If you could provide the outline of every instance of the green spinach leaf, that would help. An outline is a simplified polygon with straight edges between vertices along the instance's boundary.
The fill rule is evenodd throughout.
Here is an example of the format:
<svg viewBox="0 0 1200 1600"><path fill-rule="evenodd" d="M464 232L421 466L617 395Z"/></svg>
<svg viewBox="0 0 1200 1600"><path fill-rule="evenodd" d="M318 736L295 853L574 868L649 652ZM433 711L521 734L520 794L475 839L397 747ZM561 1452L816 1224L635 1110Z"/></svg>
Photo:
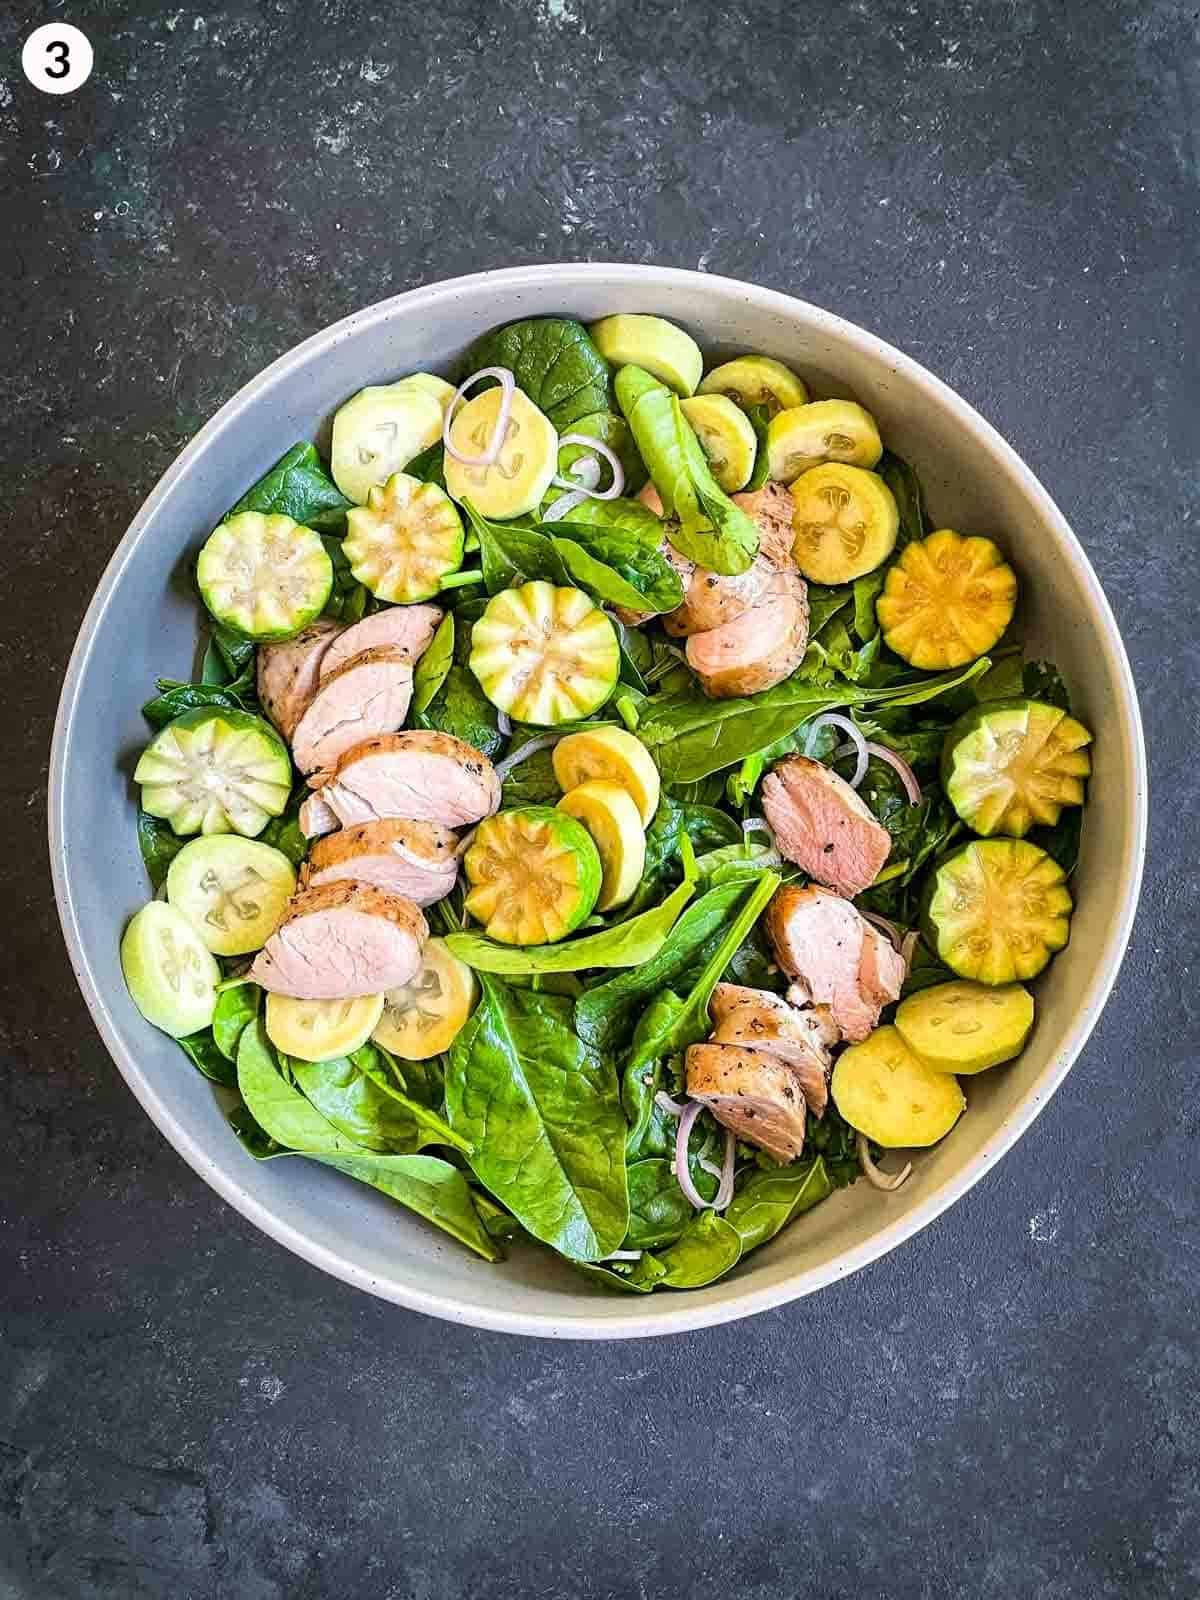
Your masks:
<svg viewBox="0 0 1200 1600"><path fill-rule="evenodd" d="M225 665L229 681L236 681L242 678L253 668L256 656L256 645L254 641L246 638L221 624L214 623L211 628L210 645L214 647Z"/></svg>
<svg viewBox="0 0 1200 1600"><path fill-rule="evenodd" d="M599 602L657 614L673 610L682 603L683 589L677 572L657 548L649 550L637 540L587 524L568 522L543 524L571 580Z"/></svg>
<svg viewBox="0 0 1200 1600"><path fill-rule="evenodd" d="M769 453L767 443L767 432L770 419L770 408L764 404L753 404L746 408L746 414L755 432L757 447L754 465L750 478L745 486L745 492L753 492L763 487L769 475Z"/></svg>
<svg viewBox="0 0 1200 1600"><path fill-rule="evenodd" d="M366 588L355 579L340 539L330 536L322 536L322 543L331 561L333 569L333 586L324 614L347 625L359 621L370 610L375 609L375 603Z"/></svg>
<svg viewBox="0 0 1200 1600"><path fill-rule="evenodd" d="M574 1260L595 1260L618 1248L628 1228L629 1209L624 1153L625 1128L613 1065L575 1035L568 999L516 989L484 974L480 1004L453 1043L446 1079L446 1100L449 1123L475 1147L470 1163L479 1180L521 1223L528 1232Z"/></svg>
<svg viewBox="0 0 1200 1600"><path fill-rule="evenodd" d="M188 841L176 835L168 823L139 810L137 821L137 832L139 847L153 887L157 891L165 881L170 863Z"/></svg>
<svg viewBox="0 0 1200 1600"><path fill-rule="evenodd" d="M444 447L440 439L411 460L403 469L406 474L445 489L444 464Z"/></svg>
<svg viewBox="0 0 1200 1600"><path fill-rule="evenodd" d="M312 443L302 442L293 446L227 513L227 517L246 511L284 515L320 533L340 534L345 526L345 516L352 503L342 495L325 471Z"/></svg>
<svg viewBox="0 0 1200 1600"><path fill-rule="evenodd" d="M725 1218L709 1209L695 1216L676 1243L657 1255L655 1265L666 1272L654 1271L652 1287L683 1289L699 1288L715 1281L736 1266L742 1254L742 1242L739 1233ZM644 1256L634 1269L633 1278L641 1278L646 1271Z"/></svg>
<svg viewBox="0 0 1200 1600"><path fill-rule="evenodd" d="M455 616L449 611L442 619L429 646L421 656L414 671L413 713L419 713L427 709L443 685L454 659L455 635Z"/></svg>
<svg viewBox="0 0 1200 1600"><path fill-rule="evenodd" d="M247 979L224 988L219 992L212 1024L212 1035L218 1051L230 1062L236 1063L242 1031L257 1018L262 992L257 984Z"/></svg>
<svg viewBox="0 0 1200 1600"><path fill-rule="evenodd" d="M454 1145L469 1152L469 1146L436 1114L412 1099L394 1085L374 1047L367 1045L347 1056L316 1064L289 1057L285 1066L299 1089L325 1120L360 1148L378 1152L411 1152L431 1143Z"/></svg>
<svg viewBox="0 0 1200 1600"><path fill-rule="evenodd" d="M492 365L511 369L517 385L543 412L560 432L585 430L574 427L593 413L612 410L612 391L609 367L592 342L584 326L573 319L550 317L522 320L486 334L475 342L465 360L470 373Z"/></svg>
<svg viewBox="0 0 1200 1600"><path fill-rule="evenodd" d="M905 460L886 450L876 469L896 499L899 515L899 525L896 549L901 550L911 541L923 539L930 530L924 507L923 496L919 480L913 468Z"/></svg>
<svg viewBox="0 0 1200 1600"><path fill-rule="evenodd" d="M351 1137L335 1128L282 1074L277 1056L267 1036L263 1020L260 1016L243 1030L238 1047L237 1068L238 1089L249 1113L263 1133L286 1149L309 1153L336 1155L362 1153L363 1148Z"/></svg>
<svg viewBox="0 0 1200 1600"><path fill-rule="evenodd" d="M301 806L310 793L306 783L302 781L294 787L287 806L280 816L272 818L257 837L261 841L281 851L295 867L299 868L307 854L309 841L300 828L299 817Z"/></svg>
<svg viewBox="0 0 1200 1600"><path fill-rule="evenodd" d="M1064 680L1054 664L1044 660L1036 660L1024 663L1022 675L1022 691L1026 697L1057 707L1069 713L1071 709L1070 697Z"/></svg>
<svg viewBox="0 0 1200 1600"><path fill-rule="evenodd" d="M233 1087L236 1083L236 1071L232 1063L217 1046L212 1028L179 1038L177 1042L198 1070L207 1078L226 1087Z"/></svg>
<svg viewBox="0 0 1200 1600"><path fill-rule="evenodd" d="M660 1158L635 1161L628 1168L630 1211L629 1227L622 1249L644 1249L668 1245L677 1240L691 1221L693 1211L676 1178L672 1161Z"/></svg>
<svg viewBox="0 0 1200 1600"><path fill-rule="evenodd" d="M752 1171L740 1184L733 1200L724 1215L727 1221L738 1233L744 1255L775 1236L798 1216L829 1196L834 1187L830 1180L823 1159L819 1157L773 1170L759 1169Z"/></svg>

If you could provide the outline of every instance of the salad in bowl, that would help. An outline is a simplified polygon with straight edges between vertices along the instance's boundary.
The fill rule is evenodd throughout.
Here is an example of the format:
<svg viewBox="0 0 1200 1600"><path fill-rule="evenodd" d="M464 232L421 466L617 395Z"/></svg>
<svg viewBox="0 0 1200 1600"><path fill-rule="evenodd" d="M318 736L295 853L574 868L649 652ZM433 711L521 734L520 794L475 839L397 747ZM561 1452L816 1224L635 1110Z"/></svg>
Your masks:
<svg viewBox="0 0 1200 1600"><path fill-rule="evenodd" d="M218 504L194 569L202 631L194 679L162 679L143 709L150 731L133 773L150 897L123 930L120 959L132 1000L217 1087L248 1156L318 1162L387 1196L490 1262L523 1234L618 1293L702 1288L856 1180L895 1192L963 1117L975 1078L1016 1059L1036 1025L1038 977L1068 940L1091 739L1052 663L1027 658L1013 624L1022 582L999 530L933 527L916 476L856 400L819 394L770 353L709 362L687 330L662 316L621 312L591 321L528 317L482 335L450 378L421 371L362 388L336 410L327 458L301 440L227 510Z"/></svg>

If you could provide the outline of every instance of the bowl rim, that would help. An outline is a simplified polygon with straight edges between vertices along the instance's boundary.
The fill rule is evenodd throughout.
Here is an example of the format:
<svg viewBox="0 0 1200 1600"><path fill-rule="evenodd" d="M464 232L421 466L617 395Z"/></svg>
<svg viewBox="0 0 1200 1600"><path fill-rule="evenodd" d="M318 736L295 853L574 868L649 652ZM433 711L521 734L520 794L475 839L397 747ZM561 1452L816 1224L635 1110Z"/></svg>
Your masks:
<svg viewBox="0 0 1200 1600"><path fill-rule="evenodd" d="M69 959L95 1026L132 1092L175 1150L218 1194L271 1238L336 1278L401 1306L465 1325L503 1332L546 1337L593 1339L659 1336L717 1325L789 1303L863 1268L920 1231L977 1183L1026 1131L1057 1089L1089 1038L1112 989L1130 937L1142 882L1147 832L1147 767L1143 727L1132 673L1112 609L1082 546L1046 489L1012 447L971 405L920 363L863 328L796 296L717 274L640 264L591 262L528 265L473 273L413 288L352 313L308 337L267 366L227 400L176 456L141 505L106 567L78 630L56 712L48 779L48 830L55 897ZM588 1313L593 1299L581 1296L579 1317L510 1310L376 1276L318 1244L247 1192L234 1175L177 1124L171 1106L126 1047L89 963L78 912L64 866L64 811L74 718L93 643L126 568L163 499L218 437L237 422L262 392L351 333L389 320L397 308L432 313L464 292L491 285L544 291L602 282L617 288L700 287L749 301L789 321L800 313L814 330L888 364L928 391L988 453L1053 530L1088 594L1117 703L1133 753L1133 782L1124 820L1128 846L1117 869L1120 906L1061 1047L987 1145L903 1218L886 1225L837 1260L717 1301L698 1304L682 1294L651 1315L635 1306L599 1318Z"/></svg>

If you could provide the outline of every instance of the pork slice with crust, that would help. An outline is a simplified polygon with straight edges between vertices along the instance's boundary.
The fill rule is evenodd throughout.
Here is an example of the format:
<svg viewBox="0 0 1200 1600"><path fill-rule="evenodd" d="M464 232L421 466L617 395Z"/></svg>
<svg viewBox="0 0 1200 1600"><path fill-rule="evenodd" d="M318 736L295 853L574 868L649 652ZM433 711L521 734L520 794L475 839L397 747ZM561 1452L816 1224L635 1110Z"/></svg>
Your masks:
<svg viewBox="0 0 1200 1600"><path fill-rule="evenodd" d="M768 1053L727 1044L711 1042L691 1045L686 1052L686 1090L691 1097L705 1104L717 1120L741 1138L756 1144L784 1163L793 1160L803 1151L808 1106L800 1084L789 1066Z"/></svg>
<svg viewBox="0 0 1200 1600"><path fill-rule="evenodd" d="M345 753L318 786L321 799L344 827L394 817L430 822L451 828L470 826L499 809L501 784L491 761L472 746L451 735L435 731L411 730L368 739Z"/></svg>
<svg viewBox="0 0 1200 1600"><path fill-rule="evenodd" d="M351 880L374 885L425 907L445 897L453 889L458 875L457 836L450 830L433 823L398 819L390 819L356 825L316 841L301 875L304 888L342 880Z"/></svg>
<svg viewBox="0 0 1200 1600"><path fill-rule="evenodd" d="M249 977L267 990L300 999L322 1000L349 998L383 992L410 982L420 968L428 927L419 909L407 900L370 885L354 882L334 882L296 893L281 923L255 958Z"/></svg>
<svg viewBox="0 0 1200 1600"><path fill-rule="evenodd" d="M428 647L443 616L442 608L428 604L413 604L387 607L345 629L327 653L321 666L321 679L331 675L355 656L368 650L387 647L403 651L414 664Z"/></svg>
<svg viewBox="0 0 1200 1600"><path fill-rule="evenodd" d="M292 753L295 764L304 773L329 770L344 753L373 735L391 733L402 726L412 698L413 680L412 663L404 651L381 646L357 654L323 679L293 734Z"/></svg>
<svg viewBox="0 0 1200 1600"><path fill-rule="evenodd" d="M738 575L721 575L697 566L685 588L684 603L663 620L665 629L674 636L687 636L721 627L767 601L778 588L778 574L791 573L801 585L800 596L806 601L807 591L791 557L791 517L794 506L789 492L779 484L770 484L761 490L732 497L756 522L760 539L759 552L748 569ZM786 525L786 538L779 530Z"/></svg>
<svg viewBox="0 0 1200 1600"><path fill-rule="evenodd" d="M687 662L699 677L704 692L714 699L756 694L786 679L799 665L807 648L808 626L807 586L797 574L779 571L766 598L732 622L689 637L686 649Z"/></svg>
<svg viewBox="0 0 1200 1600"><path fill-rule="evenodd" d="M752 517L759 529L759 553L778 566L791 564L794 541L793 519L795 511L795 503L788 489L782 484L773 481L754 491L737 493L731 497L734 503Z"/></svg>
<svg viewBox="0 0 1200 1600"><path fill-rule="evenodd" d="M323 663L342 629L341 624L321 618L290 640L260 645L257 652L256 674L258 698L265 714L288 742L316 691Z"/></svg>
<svg viewBox="0 0 1200 1600"><path fill-rule="evenodd" d="M884 865L890 852L891 838L854 789L827 766L797 754L781 760L763 780L762 807L784 857L802 867L809 876L851 898L869 887Z"/></svg>
<svg viewBox="0 0 1200 1600"><path fill-rule="evenodd" d="M765 1052L789 1067L800 1084L808 1104L818 1118L823 1117L828 1101L828 1084L833 1062L824 1039L825 1026L811 1011L799 1010L772 992L718 984L717 990L736 990L737 999L714 992L711 1009L716 1025L710 1039L714 1042Z"/></svg>
<svg viewBox="0 0 1200 1600"><path fill-rule="evenodd" d="M876 1027L883 1006L898 998L906 970L903 960L881 933L868 923L848 900L815 886L785 886L777 890L765 914L766 929L779 966L796 981L788 990L789 999L815 1008L826 1007L844 1038L860 1042Z"/></svg>

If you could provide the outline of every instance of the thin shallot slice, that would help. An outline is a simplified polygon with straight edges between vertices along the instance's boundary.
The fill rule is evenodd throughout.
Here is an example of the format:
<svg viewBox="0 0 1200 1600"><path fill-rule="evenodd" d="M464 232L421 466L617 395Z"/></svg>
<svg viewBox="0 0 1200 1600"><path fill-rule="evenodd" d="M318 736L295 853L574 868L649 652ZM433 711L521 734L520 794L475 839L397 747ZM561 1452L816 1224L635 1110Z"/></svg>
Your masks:
<svg viewBox="0 0 1200 1600"><path fill-rule="evenodd" d="M465 466L490 466L496 463L507 434L516 384L513 371L502 367L488 367L473 373L459 386L444 413L442 439L445 452ZM500 383L503 391L500 408L487 449L482 456L474 457L463 454L451 441L451 423L460 401L465 398L466 391L484 378L496 378Z"/></svg>
<svg viewBox="0 0 1200 1600"><path fill-rule="evenodd" d="M897 1173L893 1174L885 1173L871 1160L867 1138L863 1133L859 1132L856 1139L859 1167L872 1187L884 1192L894 1192L908 1179L913 1169L910 1161Z"/></svg>
<svg viewBox="0 0 1200 1600"><path fill-rule="evenodd" d="M688 1161L688 1150L690 1134L695 1122L703 1109L701 1102L691 1101L680 1116L675 1148L674 1169L678 1183L689 1203L697 1210L707 1209L709 1204L697 1190L691 1176Z"/></svg>
<svg viewBox="0 0 1200 1600"><path fill-rule="evenodd" d="M921 787L911 766L895 752L878 743L867 741L865 748L868 754L884 762L895 770L901 779L910 803L915 806L921 804L923 796Z"/></svg>
<svg viewBox="0 0 1200 1600"><path fill-rule="evenodd" d="M858 788L866 774L868 759L868 746L864 737L850 718L838 713L825 713L816 717L809 725L805 741L805 755L811 757L816 734L822 726L834 726L846 733L858 757L856 769L850 780L851 786Z"/></svg>
<svg viewBox="0 0 1200 1600"><path fill-rule="evenodd" d="M562 736L555 734L546 734L535 737L507 755L495 765L495 773L502 781L512 769L540 751L554 746Z"/></svg>

